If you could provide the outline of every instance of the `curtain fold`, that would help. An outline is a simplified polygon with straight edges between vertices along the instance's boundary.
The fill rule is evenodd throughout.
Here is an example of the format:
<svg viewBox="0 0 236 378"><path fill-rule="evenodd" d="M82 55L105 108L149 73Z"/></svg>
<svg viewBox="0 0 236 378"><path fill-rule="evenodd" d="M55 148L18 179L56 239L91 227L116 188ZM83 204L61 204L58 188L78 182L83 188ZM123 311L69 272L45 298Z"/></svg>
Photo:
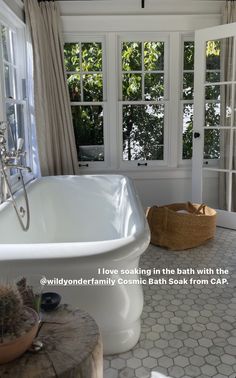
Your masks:
<svg viewBox="0 0 236 378"><path fill-rule="evenodd" d="M26 21L31 37L33 49L34 65L34 95L36 126L38 149L41 172L42 176L51 175L78 174L78 163L71 112L69 95L65 77L64 59L59 10L55 2L46 1L38 3L38 0L24 0L26 17Z"/></svg>

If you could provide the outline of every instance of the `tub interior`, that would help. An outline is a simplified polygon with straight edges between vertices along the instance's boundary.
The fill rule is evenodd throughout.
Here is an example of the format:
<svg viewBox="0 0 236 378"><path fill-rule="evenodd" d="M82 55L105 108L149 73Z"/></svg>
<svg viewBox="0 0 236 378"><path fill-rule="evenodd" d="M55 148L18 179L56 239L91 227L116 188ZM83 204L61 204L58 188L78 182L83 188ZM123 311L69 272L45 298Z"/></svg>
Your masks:
<svg viewBox="0 0 236 378"><path fill-rule="evenodd" d="M106 175L102 176L64 176L41 178L36 180L28 186L28 192L30 207L30 229L26 232L22 231L11 203L0 205L0 244L39 243L66 243L81 242L104 241L123 238L131 235L137 231L138 219L140 216L135 193L128 179L124 176L112 175ZM17 199L18 206L25 207L22 195L19 195Z"/></svg>

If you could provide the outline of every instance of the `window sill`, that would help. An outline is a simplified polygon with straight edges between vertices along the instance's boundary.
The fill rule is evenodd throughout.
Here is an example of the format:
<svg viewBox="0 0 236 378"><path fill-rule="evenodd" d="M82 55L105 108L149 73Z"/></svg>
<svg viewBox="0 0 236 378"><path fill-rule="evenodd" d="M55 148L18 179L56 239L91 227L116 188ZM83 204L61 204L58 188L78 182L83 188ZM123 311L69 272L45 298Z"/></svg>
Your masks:
<svg viewBox="0 0 236 378"><path fill-rule="evenodd" d="M144 168L140 167L134 170L128 169L130 170L118 169L105 169L101 170L95 169L97 170L86 168L80 168L79 173L80 175L87 174L85 175L94 174L120 174L128 176L133 179L141 180L146 179L191 179L192 175L192 166L187 166L185 167L178 167L174 168L170 167L166 168L166 167Z"/></svg>

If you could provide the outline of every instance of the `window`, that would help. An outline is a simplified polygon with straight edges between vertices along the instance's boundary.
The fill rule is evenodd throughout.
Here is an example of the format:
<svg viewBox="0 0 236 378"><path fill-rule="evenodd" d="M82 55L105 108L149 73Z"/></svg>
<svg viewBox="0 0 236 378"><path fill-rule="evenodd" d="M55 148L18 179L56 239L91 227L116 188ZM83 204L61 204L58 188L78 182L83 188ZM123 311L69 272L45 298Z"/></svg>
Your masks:
<svg viewBox="0 0 236 378"><path fill-rule="evenodd" d="M24 32L23 29L18 29L5 23L0 21L0 91L2 94L2 99L0 103L0 120L5 120L9 122L9 126L7 138L8 146L9 149L16 149L18 138L24 138L24 148L27 152L26 156L22 156L21 159L24 160L23 164L31 165L31 158L29 145L30 137L30 131L27 115L26 73L26 61ZM16 172L17 171L11 170L11 174L13 177Z"/></svg>
<svg viewBox="0 0 236 378"><path fill-rule="evenodd" d="M69 92L70 96L72 114L78 157L79 162L102 162L105 160L104 139L104 105L105 95L104 76L103 47L103 42L91 40L69 43L65 43L64 48L65 62ZM88 166L88 163L80 165Z"/></svg>
<svg viewBox="0 0 236 378"><path fill-rule="evenodd" d="M145 164L146 166L149 161L163 161L165 153L165 120L167 97L167 79L166 42L163 40L127 40L121 40L121 91L120 95L122 107L122 138L123 148L122 155L123 161L132 161L143 160L147 162L138 164L138 166Z"/></svg>
<svg viewBox="0 0 236 378"><path fill-rule="evenodd" d="M177 32L161 33L119 32L118 34L108 32L100 36L81 36L66 35L65 52L65 62L78 155L78 159L83 170L128 171L135 176L137 171L142 172L154 171L157 167L170 169L176 175L176 167L182 169L191 162L192 152L194 101L194 43L193 36ZM219 58L220 53L216 44L209 43L207 47L206 108L206 121L209 128L212 121L215 125L219 113L220 99L216 92L220 89L213 82L220 74ZM219 144L218 130L208 129L206 139L207 144L205 157L214 160L213 154L217 155L217 144ZM165 172L161 168L158 172ZM181 132L178 125L181 124Z"/></svg>

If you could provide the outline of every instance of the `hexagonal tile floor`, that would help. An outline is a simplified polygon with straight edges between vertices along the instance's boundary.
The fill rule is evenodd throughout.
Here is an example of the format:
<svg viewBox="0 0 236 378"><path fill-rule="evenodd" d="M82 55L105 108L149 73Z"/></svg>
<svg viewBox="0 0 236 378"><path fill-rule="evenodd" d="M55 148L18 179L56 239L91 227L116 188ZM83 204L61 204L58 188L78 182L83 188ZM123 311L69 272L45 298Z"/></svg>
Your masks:
<svg viewBox="0 0 236 378"><path fill-rule="evenodd" d="M217 228L215 239L200 247L185 251L177 252L169 251L150 245L148 249L143 255L140 262L140 267L147 269L154 267L158 269L185 269L190 268L197 269L210 268L215 269L220 268L229 270L229 275L221 276L228 279L228 284L201 283L197 284L181 284L173 285L169 284L151 285L144 286L144 307L142 315L142 329L140 339L137 345L130 352L104 357L104 378L159 378L163 377L182 378L200 377L205 378L236 378L236 241L236 231ZM212 275L207 272L203 275L194 276L194 278L205 279L210 281L212 277L219 278L220 276ZM179 275L173 274L171 278L180 279ZM188 279L190 276L180 275Z"/></svg>

